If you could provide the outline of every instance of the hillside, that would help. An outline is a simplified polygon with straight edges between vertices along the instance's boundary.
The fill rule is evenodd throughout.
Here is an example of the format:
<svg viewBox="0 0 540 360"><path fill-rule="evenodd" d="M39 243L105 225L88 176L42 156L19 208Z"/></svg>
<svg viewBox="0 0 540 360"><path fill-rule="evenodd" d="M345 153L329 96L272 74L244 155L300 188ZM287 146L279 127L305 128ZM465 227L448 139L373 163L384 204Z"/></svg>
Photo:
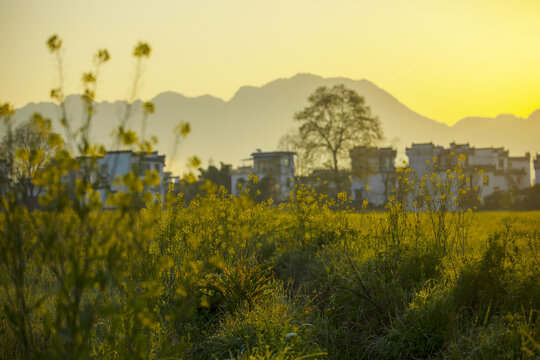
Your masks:
<svg viewBox="0 0 540 360"><path fill-rule="evenodd" d="M160 138L159 150L167 154L171 152L173 143L172 130L180 120L191 122L192 132L180 146L181 158L196 154L203 160L223 161L237 165L255 149L272 150L276 148L279 138L295 126L292 115L304 107L310 93L318 86L330 86L341 83L355 90L365 98L373 113L380 118L386 139L385 144L395 146L401 154L413 142L430 142L445 145L452 141L469 142L475 146L504 146L514 155L520 155L526 152L540 152L540 142L537 137L540 132L540 108L525 119L510 115L501 115L495 118L468 117L451 126L433 120L416 113L387 92L366 80L353 80L345 78L324 78L309 74L299 74L290 78L275 80L261 87L246 86L239 89L232 99L226 101L209 95L192 98L173 92L164 92L152 99L156 106L156 112L149 119L147 132ZM125 108L125 102L119 101L113 103L103 102L98 104L93 128L93 139L109 146L111 132ZM22 120L36 111L57 120L57 110L52 103L31 103L16 111L15 117ZM69 115L80 120L82 109L78 96L70 96L67 102ZM135 131L140 128L141 115L139 110L130 122ZM180 163L172 168L178 171Z"/></svg>

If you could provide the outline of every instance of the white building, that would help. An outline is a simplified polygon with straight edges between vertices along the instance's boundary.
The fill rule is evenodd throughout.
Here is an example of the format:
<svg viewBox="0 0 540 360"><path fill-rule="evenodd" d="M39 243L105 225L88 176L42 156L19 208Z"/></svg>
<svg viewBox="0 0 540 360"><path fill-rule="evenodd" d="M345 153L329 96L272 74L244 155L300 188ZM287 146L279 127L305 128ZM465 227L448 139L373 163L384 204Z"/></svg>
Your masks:
<svg viewBox="0 0 540 360"><path fill-rule="evenodd" d="M396 186L395 167L396 150L389 147L383 148L371 148L363 146L354 148L349 152L351 159L351 170L352 174L351 181L351 188L353 200L360 202L367 199L372 204L376 206L384 205L388 200L393 188Z"/></svg>
<svg viewBox="0 0 540 360"><path fill-rule="evenodd" d="M432 142L426 143L412 144L411 148L406 148L406 154L408 158L408 163L411 168L421 177L430 169L430 165L427 164L428 159L431 163L434 158L438 158L440 154L444 153L444 148L441 146L435 146Z"/></svg>
<svg viewBox="0 0 540 360"><path fill-rule="evenodd" d="M159 194L163 197L168 190L167 183L170 179L170 173L164 172L165 160L165 155L160 155L156 152L148 153L140 153L129 150L107 152L104 156L95 158L82 157L78 158L81 164L81 170L89 175L89 180L93 183L100 196L103 203L105 203L109 194L113 194L122 191L128 191L126 187L120 180L124 176L133 172L143 179L147 171L156 170L160 180L158 185L146 190Z"/></svg>
<svg viewBox="0 0 540 360"><path fill-rule="evenodd" d="M252 166L246 166L240 167L232 172L231 179L231 193L237 197L240 192L239 184L248 182L249 175L252 174L258 177L260 181L266 178L270 178L276 191L274 200L278 201L282 201L286 200L290 192L293 188L295 172L294 160L295 152L282 151L274 152L263 152L259 150L251 154L248 160L253 162Z"/></svg>
<svg viewBox="0 0 540 360"><path fill-rule="evenodd" d="M484 197L498 191L504 191L512 189L520 190L531 187L531 164L529 152L522 157L510 157L508 151L501 148L476 148L472 147L468 144L461 144L451 143L448 149L429 143L426 144L412 144L411 148L406 148L406 153L409 158L409 166L414 169L418 176L423 176L427 170L432 171L433 158L437 159L438 168L436 172L444 172L448 169L452 169L457 163L459 155L466 155L466 159L462 165L463 170L465 174L473 174L476 170L484 169L484 176L487 176L487 182L482 185L482 191L481 196ZM430 160L429 165L426 160Z"/></svg>

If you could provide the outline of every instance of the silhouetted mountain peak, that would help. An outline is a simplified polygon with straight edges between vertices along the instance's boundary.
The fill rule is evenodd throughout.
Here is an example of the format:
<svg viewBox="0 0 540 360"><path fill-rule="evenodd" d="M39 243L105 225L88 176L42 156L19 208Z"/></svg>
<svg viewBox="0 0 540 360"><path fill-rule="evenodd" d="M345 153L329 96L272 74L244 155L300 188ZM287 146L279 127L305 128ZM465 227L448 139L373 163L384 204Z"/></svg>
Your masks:
<svg viewBox="0 0 540 360"><path fill-rule="evenodd" d="M161 101L169 102L170 101L184 101L187 97L179 93L171 91L165 91L167 92L162 92L160 93L152 99L152 102Z"/></svg>
<svg viewBox="0 0 540 360"><path fill-rule="evenodd" d="M306 106L308 96L319 86L331 87L337 84L342 84L356 91L363 97L375 116L379 117L387 142L381 145L394 145L400 153L414 142L431 142L444 145L452 141L468 142L473 146L503 146L518 156L526 151L540 152L540 144L536 136L540 131L540 108L524 119L505 114L493 118L467 117L451 127L416 113L383 89L366 79L354 80L342 77L327 78L307 73L300 73L289 77L273 80L261 86L242 86L228 102L210 95L190 97L171 91L161 93L152 99L156 106L156 112L148 118L147 134L157 136L160 140L158 150L170 156L173 140L172 130L179 120L191 123L192 132L181 144L181 156L186 157L194 154L204 159L212 158L237 165L239 160L246 157L253 148L275 149L280 137L296 125L293 121L293 114ZM92 128L97 141L105 144L125 110L125 101L98 103ZM21 119L27 118L34 112L42 112L44 116L57 119L59 112L53 102L31 103L16 111L15 117ZM77 95L69 95L68 113L76 120L81 117L81 98ZM134 118L130 122L136 131L140 125L141 112L138 104L133 111ZM180 171L178 162L173 170Z"/></svg>
<svg viewBox="0 0 540 360"><path fill-rule="evenodd" d="M536 121L540 121L540 108L534 111L528 116L528 120Z"/></svg>

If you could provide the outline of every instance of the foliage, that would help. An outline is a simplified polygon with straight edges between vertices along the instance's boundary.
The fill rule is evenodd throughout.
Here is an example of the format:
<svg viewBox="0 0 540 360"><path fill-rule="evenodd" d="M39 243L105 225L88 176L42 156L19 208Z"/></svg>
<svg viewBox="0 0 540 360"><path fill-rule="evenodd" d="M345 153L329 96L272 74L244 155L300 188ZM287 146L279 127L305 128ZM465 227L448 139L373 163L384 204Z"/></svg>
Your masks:
<svg viewBox="0 0 540 360"><path fill-rule="evenodd" d="M436 157L426 161L426 170L424 174L419 174L411 167L397 168L399 187L399 191L393 190L387 206L391 208L396 206L410 209L412 212L425 211L429 219L436 248L443 253L454 250L459 251L464 255L470 226L473 217L472 212L476 210L481 200L481 195L482 184L487 180L482 169L469 169L465 167L466 161L466 154L456 155L452 153L450 157L457 157L456 165L452 168L445 171L440 170Z"/></svg>
<svg viewBox="0 0 540 360"><path fill-rule="evenodd" d="M383 138L379 120L371 114L369 107L365 105L365 100L354 91L342 85L337 85L329 89L325 87L319 87L308 97L309 105L295 115L295 119L299 124L298 132L295 142L295 147L302 153L301 157L306 160L313 159L313 155L327 160L326 167L337 173L341 169L340 160L348 157L349 150L355 146L364 145L371 145ZM335 178L336 186L340 192L339 177Z"/></svg>
<svg viewBox="0 0 540 360"><path fill-rule="evenodd" d="M492 210L521 211L540 210L540 186L538 184L532 187L520 190L508 190L495 192L486 197L484 202L480 208L483 210Z"/></svg>
<svg viewBox="0 0 540 360"><path fill-rule="evenodd" d="M216 166L211 165L206 169L199 168L200 173L199 178L202 182L207 180L218 186L222 186L229 192L231 192L231 165L225 164L221 161L219 170Z"/></svg>
<svg viewBox="0 0 540 360"><path fill-rule="evenodd" d="M459 165L444 176L417 176L407 167L399 173L401 186L393 193L384 212L352 211L346 192L330 199L298 181L288 201L277 206L271 200L260 201L259 179L251 177L236 198L223 187L209 186L207 192L187 204L182 193L176 193L173 184L164 197L146 191L156 180L155 174L134 172L121 179L127 190L113 195L106 210L75 154L99 155L100 147L85 141L92 117L81 127L74 129L65 117L67 139L53 148L44 168L31 177L34 184L44 189L39 198L40 209L31 210L21 202L19 190L11 188L0 196L0 358L21 359L37 358L188 359L249 359L470 358L540 358L540 278L540 226L538 213L475 213L469 202L475 186ZM115 141L143 152L151 148L144 135L129 130L130 116L121 118ZM143 42L133 51L137 65L150 54L151 48ZM47 44L58 59L62 41L54 35ZM0 115L9 124L12 108L2 105ZM63 91L61 87L52 92L63 108ZM97 72L83 78L92 90ZM103 62L111 56L102 50L96 55ZM178 126L180 137L190 129L184 125ZM94 94L90 94L87 109L91 109ZM195 157L191 166L201 166ZM144 105L149 113L154 106Z"/></svg>
<svg viewBox="0 0 540 360"><path fill-rule="evenodd" d="M42 187L36 186L32 180L47 166L51 166L50 159L57 149L62 147L62 140L59 134L51 132L51 121L36 113L31 118L12 129L12 122L6 118L7 131L0 143L0 162L4 162L6 168L3 177L6 184L16 186L23 199L24 204L31 207L37 207L37 199L42 191Z"/></svg>

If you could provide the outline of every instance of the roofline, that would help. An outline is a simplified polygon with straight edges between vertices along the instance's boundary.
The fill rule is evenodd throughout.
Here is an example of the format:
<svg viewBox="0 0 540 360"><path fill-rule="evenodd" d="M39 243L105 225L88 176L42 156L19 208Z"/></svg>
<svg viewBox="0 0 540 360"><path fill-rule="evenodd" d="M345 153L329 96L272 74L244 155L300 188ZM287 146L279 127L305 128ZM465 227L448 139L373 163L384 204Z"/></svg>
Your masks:
<svg viewBox="0 0 540 360"><path fill-rule="evenodd" d="M352 151L358 149L362 149L379 150L388 150L397 151L397 150L390 146L386 147L377 147L359 146L355 146L349 151Z"/></svg>
<svg viewBox="0 0 540 360"><path fill-rule="evenodd" d="M125 153L134 153L134 151L132 150L113 150L111 151L106 151L106 154Z"/></svg>
<svg viewBox="0 0 540 360"><path fill-rule="evenodd" d="M530 157L524 156L517 156L515 157L508 157L508 160L525 160L530 161Z"/></svg>
<svg viewBox="0 0 540 360"><path fill-rule="evenodd" d="M412 142L411 147L406 147L406 150L410 150L414 148L413 147L417 146L421 146L430 145L434 148L445 149L444 146L440 145L436 145L432 143L434 142L430 142L428 143L413 143Z"/></svg>
<svg viewBox="0 0 540 360"><path fill-rule="evenodd" d="M132 154L136 156L142 156L144 160L156 160L165 161L166 155L158 155L158 151L154 151L150 153L140 152L136 152L132 150L116 150L114 151L107 151L104 155L88 156L80 156L76 157L77 160L82 159L103 159L106 155L127 154Z"/></svg>
<svg viewBox="0 0 540 360"><path fill-rule="evenodd" d="M448 144L451 146L458 146L456 147L466 146L472 149L474 149L474 147L471 147L469 142L464 143L460 143L452 142Z"/></svg>
<svg viewBox="0 0 540 360"><path fill-rule="evenodd" d="M508 150L505 150L504 147L482 147L480 148L472 148L475 150L486 150L499 151L508 152Z"/></svg>
<svg viewBox="0 0 540 360"><path fill-rule="evenodd" d="M286 151L263 152L262 152L255 152L249 155L253 158L260 157L264 157L283 156L293 156L298 154L296 152Z"/></svg>

